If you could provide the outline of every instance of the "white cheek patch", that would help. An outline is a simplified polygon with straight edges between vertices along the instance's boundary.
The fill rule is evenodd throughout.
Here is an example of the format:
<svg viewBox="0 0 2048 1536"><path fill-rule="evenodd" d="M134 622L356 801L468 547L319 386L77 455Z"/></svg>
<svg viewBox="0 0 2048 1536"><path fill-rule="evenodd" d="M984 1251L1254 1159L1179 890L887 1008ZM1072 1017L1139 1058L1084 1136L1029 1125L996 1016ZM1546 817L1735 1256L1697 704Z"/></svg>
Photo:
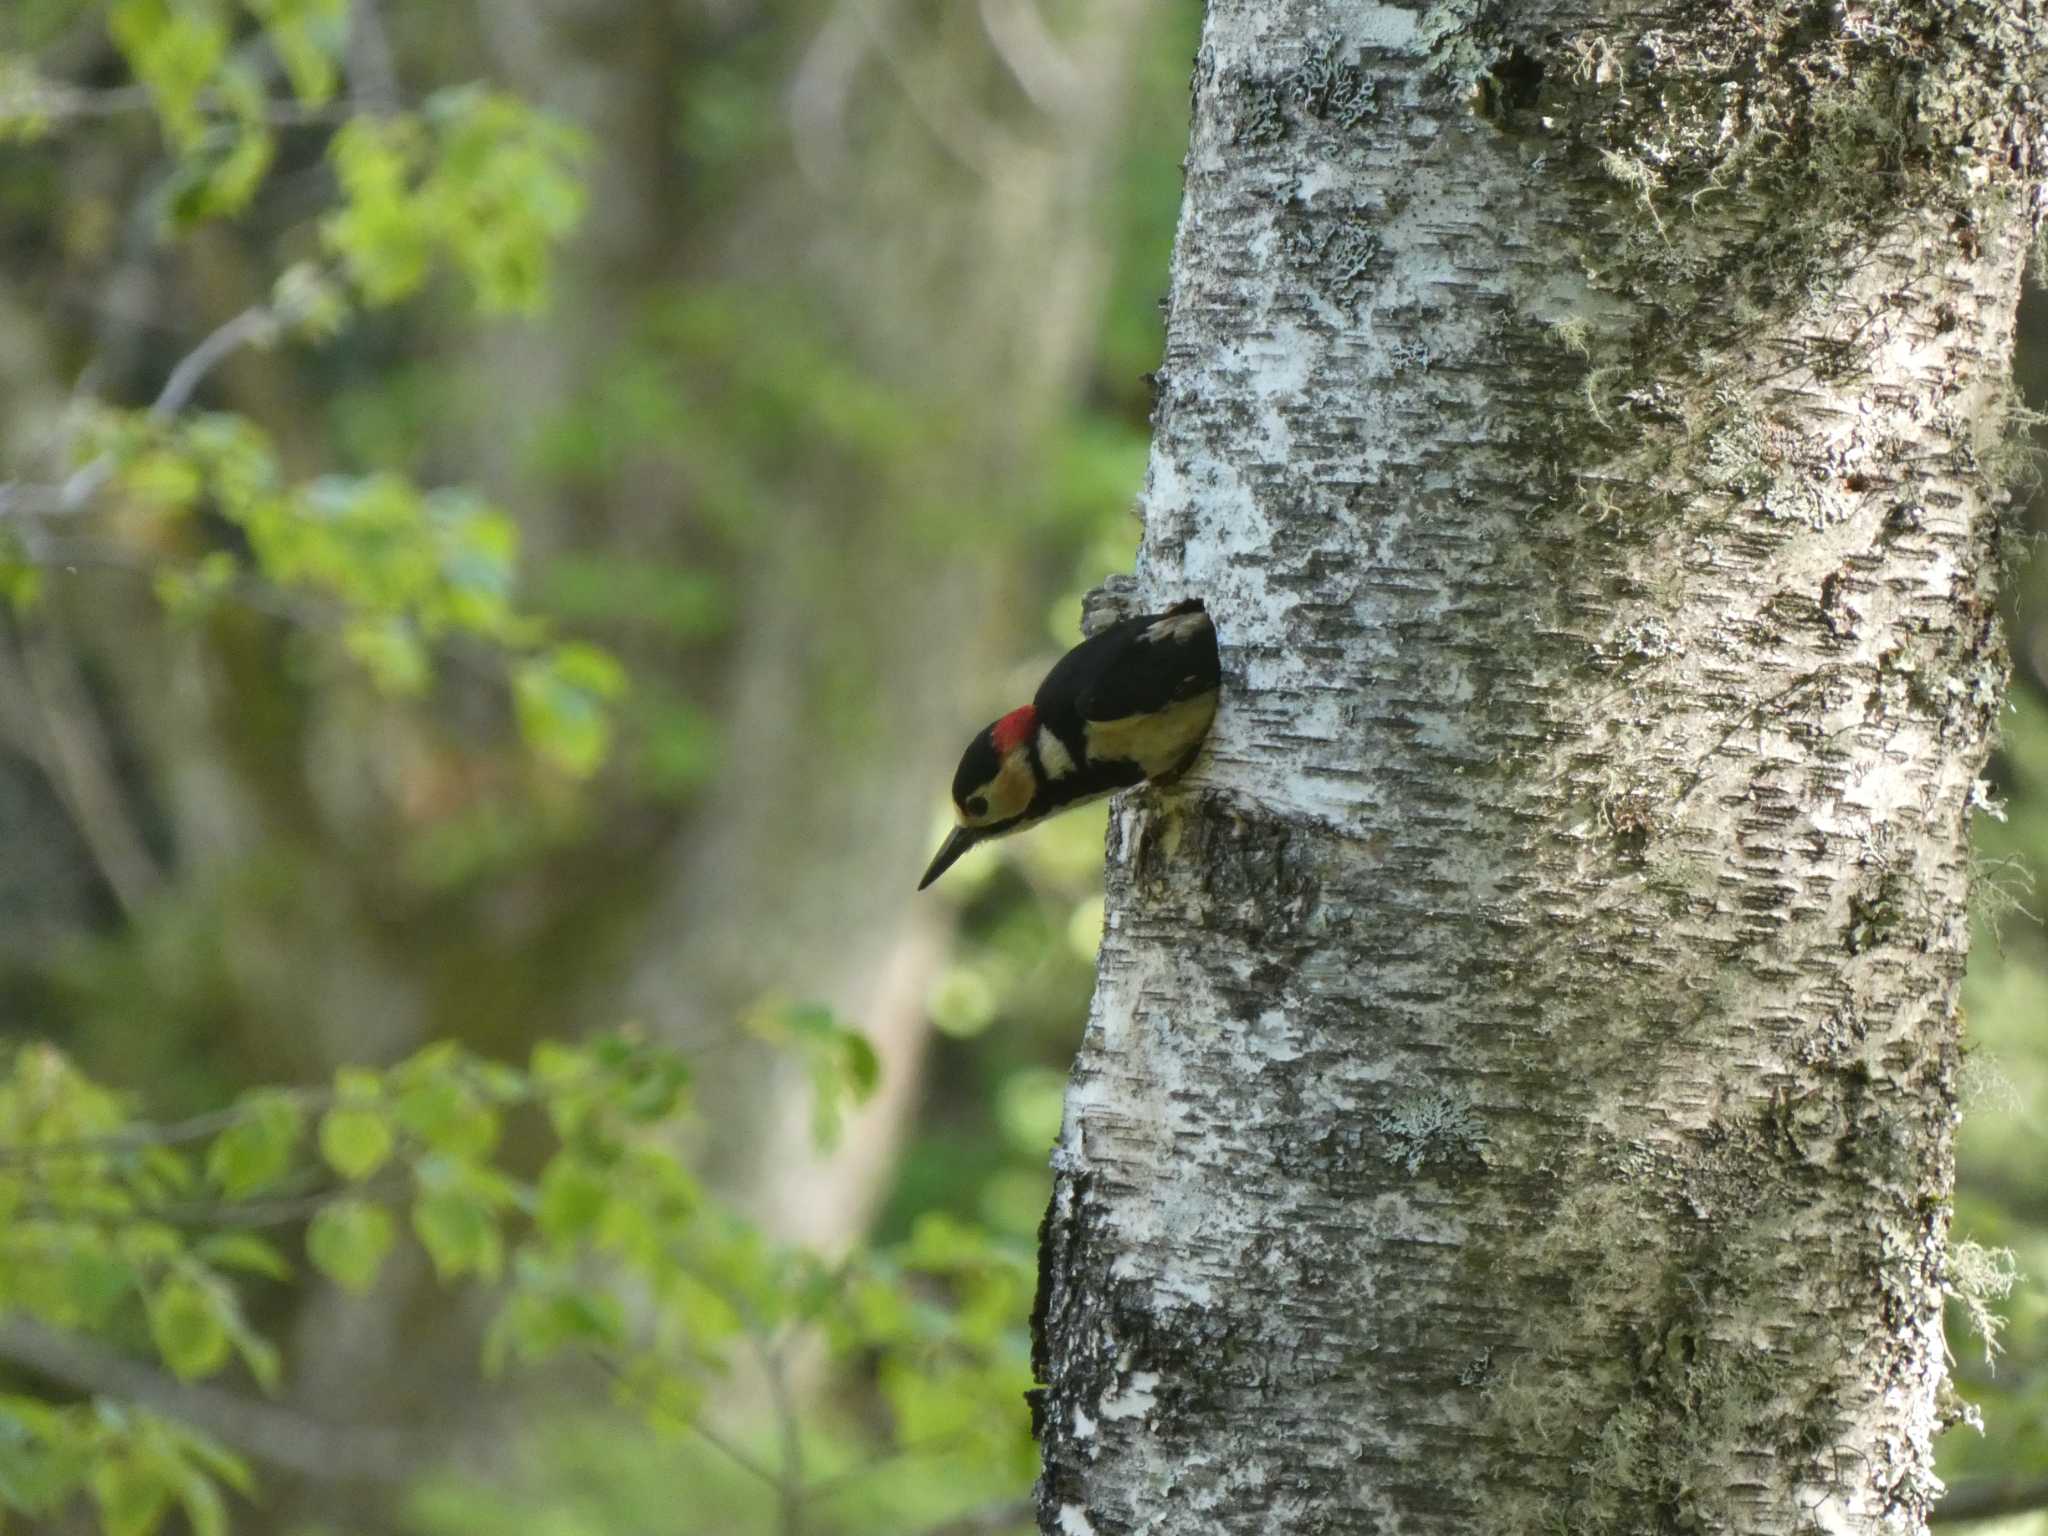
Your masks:
<svg viewBox="0 0 2048 1536"><path fill-rule="evenodd" d="M1075 765L1073 758L1061 740L1045 726L1039 729L1036 746L1039 758L1048 777L1055 780L1061 779L1073 772Z"/></svg>

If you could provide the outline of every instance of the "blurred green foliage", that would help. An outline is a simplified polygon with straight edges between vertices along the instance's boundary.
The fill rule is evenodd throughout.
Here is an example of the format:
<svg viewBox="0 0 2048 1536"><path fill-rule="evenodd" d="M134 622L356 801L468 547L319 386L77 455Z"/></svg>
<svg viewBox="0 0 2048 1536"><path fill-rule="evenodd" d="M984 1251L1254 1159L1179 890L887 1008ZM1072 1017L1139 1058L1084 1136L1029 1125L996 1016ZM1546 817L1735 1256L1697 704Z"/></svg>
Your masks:
<svg viewBox="0 0 2048 1536"><path fill-rule="evenodd" d="M17 1050L0 1081L0 1315L153 1354L181 1382L241 1373L263 1392L279 1386L282 1353L252 1321L251 1293L288 1282L301 1261L349 1292L369 1292L404 1230L420 1245L441 1282L489 1285L493 1317L483 1340L484 1367L494 1373L576 1358L612 1382L614 1401L653 1433L695 1433L723 1446L726 1437L701 1421L706 1393L749 1351L781 1382L803 1352L858 1369L892 1428L877 1447L872 1414L786 1420L779 1461L757 1497L852 1500L859 1468L879 1455L936 1465L946 1495L1015 1496L1031 1475L1031 1449L1014 1412L1030 1377L1016 1322L1030 1304L1030 1252L934 1214L901 1241L830 1260L774 1245L715 1201L673 1154L692 1074L681 1057L617 1036L575 1046L543 1043L523 1071L440 1043L383 1072L347 1067L323 1090L254 1089L223 1109L180 1124L149 1123L46 1046ZM108 1532L147 1536L177 1507L197 1533L223 1530L227 1491L253 1495L257 1481L244 1459L199 1431L108 1398L68 1406L0 1396L0 1508L41 1517L88 1491ZM819 1009L788 1010L780 1025L810 1060L821 1107L872 1090L874 1064L866 1044ZM516 1158L509 1150L521 1121L546 1123L545 1150ZM778 1453L727 1449L742 1467L761 1468Z"/></svg>

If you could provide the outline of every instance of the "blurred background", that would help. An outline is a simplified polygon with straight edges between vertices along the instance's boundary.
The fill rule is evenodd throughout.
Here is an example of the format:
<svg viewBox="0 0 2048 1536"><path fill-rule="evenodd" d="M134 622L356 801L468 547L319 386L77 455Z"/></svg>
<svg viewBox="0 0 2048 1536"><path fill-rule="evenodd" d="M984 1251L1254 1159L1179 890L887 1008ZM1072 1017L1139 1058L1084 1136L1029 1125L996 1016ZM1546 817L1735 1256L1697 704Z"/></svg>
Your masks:
<svg viewBox="0 0 2048 1536"><path fill-rule="evenodd" d="M1083 1024L1101 915L1099 809L968 860L918 898L958 749L1076 638L1081 593L1131 561L1200 7L1196 0L586 0L409 4L340 0L9 0L0 21L0 403L0 652L0 1028L15 1051L46 1041L152 1122L187 1122L262 1084L314 1084L451 1039L494 1061L623 1025L679 1051L694 1077L683 1158L733 1217L781 1253L950 1255L949 1285L890 1291L897 1321L844 1347L789 1335L772 1371L734 1367L670 1425L565 1369L507 1381L478 1371L487 1304L401 1250L361 1295L307 1267L252 1283L247 1312L283 1353L274 1411L400 1432L402 1456L254 1455L259 1484L231 1501L234 1530L293 1532L988 1532L1029 1530L1026 1314L1065 1068ZM2018 1270L1994 1367L1961 1312L1951 1320L1959 1386L1986 1422L1947 1437L1946 1467L1985 1511L2048 1499L2048 949L2029 874L2048 853L2048 565L2027 558L2048 506L2037 494L2012 542L2013 710L1994 779L2008 819L1980 818L1983 902L1967 1001L1972 1046L1957 1233L1979 1244L1977 1294ZM478 623L462 591L425 647L329 611L371 602L232 508L228 450L164 434L193 412L240 423L311 510L463 528L489 571L516 529L519 574ZM6 1394L63 1403L110 1381L0 1339ZM822 1116L813 1038L820 1018L865 1040L853 1105ZM2048 400L2048 304L2025 311L2021 389ZM947 1313L923 1354L873 1344L928 1306ZM497 660L543 629L557 648L539 685ZM37 1528L92 1529L90 1506L51 1504Z"/></svg>

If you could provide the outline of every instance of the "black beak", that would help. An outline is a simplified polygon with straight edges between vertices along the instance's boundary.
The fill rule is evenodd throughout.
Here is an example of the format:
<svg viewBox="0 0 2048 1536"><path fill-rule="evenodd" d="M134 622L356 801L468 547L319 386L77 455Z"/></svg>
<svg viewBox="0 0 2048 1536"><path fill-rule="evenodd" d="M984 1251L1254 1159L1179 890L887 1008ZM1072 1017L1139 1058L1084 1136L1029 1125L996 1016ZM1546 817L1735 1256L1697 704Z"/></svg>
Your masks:
<svg viewBox="0 0 2048 1536"><path fill-rule="evenodd" d="M956 829L938 851L918 885L919 892L930 886L970 848L982 839L982 834L975 829L961 827Z"/></svg>

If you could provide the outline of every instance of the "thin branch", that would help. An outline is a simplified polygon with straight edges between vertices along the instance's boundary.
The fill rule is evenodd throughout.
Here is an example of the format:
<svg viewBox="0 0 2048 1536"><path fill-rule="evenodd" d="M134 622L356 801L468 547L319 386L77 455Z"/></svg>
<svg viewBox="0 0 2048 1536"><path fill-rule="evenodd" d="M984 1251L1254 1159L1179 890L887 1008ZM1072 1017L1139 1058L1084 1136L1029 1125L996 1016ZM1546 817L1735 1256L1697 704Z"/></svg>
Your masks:
<svg viewBox="0 0 2048 1536"><path fill-rule="evenodd" d="M187 404L200 385L218 365L247 345L267 346L275 341L282 320L271 304L252 305L216 328L174 367L147 413L154 422L165 423Z"/></svg>
<svg viewBox="0 0 2048 1536"><path fill-rule="evenodd" d="M42 727L35 740L37 755L71 809L71 817L123 911L132 917L163 889L167 879L143 836L115 770L112 751L73 655L43 630L32 626L21 638L21 660L29 694Z"/></svg>
<svg viewBox="0 0 2048 1536"><path fill-rule="evenodd" d="M208 376L229 357L247 345L270 345L289 317L267 303L250 306L208 334L173 367L146 414L160 425L172 419L191 399ZM0 518L12 513L38 517L56 517L80 512L103 490L114 473L112 458L103 454L80 466L59 485L0 485Z"/></svg>
<svg viewBox="0 0 2048 1536"><path fill-rule="evenodd" d="M393 51L384 28L376 0L355 0L350 11L347 64L351 86L364 111L373 115L387 115L398 110L400 99Z"/></svg>
<svg viewBox="0 0 2048 1536"><path fill-rule="evenodd" d="M810 1483L804 1491L804 1502L813 1503L825 1499L901 1460L938 1453L962 1445L969 1437L966 1430L955 1430L896 1445L877 1453L860 1465Z"/></svg>
<svg viewBox="0 0 2048 1536"><path fill-rule="evenodd" d="M1929 1516L1930 1523L1939 1525L2005 1518L2048 1510L2048 1476L2028 1481L2013 1479L1997 1479L1963 1483L1953 1489L1935 1505Z"/></svg>
<svg viewBox="0 0 2048 1536"><path fill-rule="evenodd" d="M317 1214L347 1190L357 1194L385 1196L397 1192L404 1180L388 1176L354 1185L326 1184L315 1186L300 1185L300 1191L263 1198L232 1201L184 1201L113 1209L32 1200L14 1208L16 1219L36 1218L79 1223L128 1224L149 1222L205 1230L255 1230L295 1224Z"/></svg>
<svg viewBox="0 0 2048 1536"><path fill-rule="evenodd" d="M813 38L791 78L787 99L794 157L800 172L816 191L831 193L841 191L852 166L844 122L855 79L869 51L869 31L855 10L854 0L839 0Z"/></svg>
<svg viewBox="0 0 2048 1536"><path fill-rule="evenodd" d="M781 1458L777 1483L780 1536L802 1536L807 1495L804 1485L804 1468L801 1425L789 1379L783 1348L760 1337L750 1327L777 1421Z"/></svg>
<svg viewBox="0 0 2048 1536"><path fill-rule="evenodd" d="M150 91L141 86L90 88L39 80L0 98L0 119L26 119L41 123L106 120L152 110ZM353 100L333 100L317 105L290 99L274 99L266 102L258 117L272 127L339 126L359 111ZM218 109L220 104L208 97L205 105Z"/></svg>
<svg viewBox="0 0 2048 1536"><path fill-rule="evenodd" d="M252 1458L324 1482L359 1480L396 1483L417 1467L408 1447L417 1440L399 1428L328 1423L281 1406L215 1387L177 1381L143 1363L107 1349L83 1336L62 1332L18 1315L0 1321L0 1357L87 1393L136 1403L197 1428Z"/></svg>
<svg viewBox="0 0 2048 1536"><path fill-rule="evenodd" d="M0 1166L37 1162L51 1158L75 1156L116 1156L153 1147L181 1145L210 1137L238 1122L249 1110L242 1104L159 1125L138 1125L102 1136L74 1138L63 1141L0 1146ZM309 1110L328 1102L332 1095L327 1089L275 1090Z"/></svg>
<svg viewBox="0 0 2048 1536"><path fill-rule="evenodd" d="M40 534L24 539L24 552L30 563L45 568L100 570L147 578L175 572L192 572L192 563L160 557L153 552L91 540L63 539ZM243 608L284 620L307 630L322 631L337 629L348 616L338 600L324 600L317 594L301 593L247 576L218 592L220 598Z"/></svg>
<svg viewBox="0 0 2048 1536"><path fill-rule="evenodd" d="M1019 1499L989 1506L960 1516L924 1531L920 1536L993 1536L1035 1519L1035 1509L1030 1499Z"/></svg>
<svg viewBox="0 0 2048 1536"><path fill-rule="evenodd" d="M695 1434L734 1463L738 1467L771 1488L779 1488L780 1481L775 1470L695 1417L683 1415L655 1400L647 1399L640 1404L642 1411L667 1417L680 1427ZM615 1387L630 1396L637 1392L637 1386L618 1363L596 1352L587 1352L586 1357L611 1379Z"/></svg>
<svg viewBox="0 0 2048 1536"><path fill-rule="evenodd" d="M1080 73L1045 23L1033 0L980 0L979 11L985 33L1015 81L1045 115L1063 121L1081 106L1084 84Z"/></svg>
<svg viewBox="0 0 2048 1536"><path fill-rule="evenodd" d="M906 61L898 46L896 0L850 0L856 16L868 29L874 53L882 62L914 115L941 148L963 167L987 182L1001 182L1006 168L1014 164L1022 144L964 102L955 99L952 92Z"/></svg>

